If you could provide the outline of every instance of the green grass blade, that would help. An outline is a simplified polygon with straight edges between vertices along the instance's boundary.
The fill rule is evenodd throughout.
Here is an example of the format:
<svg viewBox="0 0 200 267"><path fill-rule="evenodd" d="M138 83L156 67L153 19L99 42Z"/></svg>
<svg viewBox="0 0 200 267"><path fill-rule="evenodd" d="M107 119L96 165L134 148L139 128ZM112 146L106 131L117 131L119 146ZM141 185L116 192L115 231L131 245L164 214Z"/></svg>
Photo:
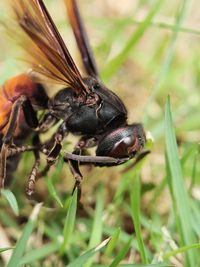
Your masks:
<svg viewBox="0 0 200 267"><path fill-rule="evenodd" d="M47 186L49 192L53 199L55 199L55 200L59 205L62 209L63 207L63 206L62 202L59 197L56 191L52 181L51 177L46 176L45 179Z"/></svg>
<svg viewBox="0 0 200 267"><path fill-rule="evenodd" d="M194 156L193 166L192 170L191 181L189 189L191 195L193 187L195 184L197 176L196 174L197 170L197 165L198 151L197 151Z"/></svg>
<svg viewBox="0 0 200 267"><path fill-rule="evenodd" d="M178 224L180 229L178 229L181 234L182 241L182 245L186 245L187 246L195 243L194 232L192 226L192 218L191 209L189 205L189 201L188 196L185 189L183 176L177 148L176 138L173 126L171 110L170 109L170 98L168 97L166 102L165 111L165 120L166 142L166 146L167 158L169 163L169 167L171 175L171 185L169 184L171 188L170 192L172 193L172 199L174 199L177 211L177 215L179 219L180 223ZM190 251L186 253L188 266L195 266L196 259L196 255L194 251ZM176 209L175 212L176 214Z"/></svg>
<svg viewBox="0 0 200 267"><path fill-rule="evenodd" d="M58 195L54 186L54 185L57 181L60 175L63 165L64 162L62 158L60 157L57 164L54 172L52 176L50 177L46 176L45 179L47 186L49 192L53 199L58 203L61 208L63 208L63 205L61 200Z"/></svg>
<svg viewBox="0 0 200 267"><path fill-rule="evenodd" d="M63 233L64 240L62 245L61 248L61 253L64 253L65 250L69 245L71 241L73 233L75 222L77 206L77 188L76 188L70 201L69 207L65 221Z"/></svg>
<svg viewBox="0 0 200 267"><path fill-rule="evenodd" d="M117 267L120 261L124 259L124 258L128 252L129 248L130 250L131 243L133 239L133 237L130 237L127 243L123 246L121 250L117 255L115 259L113 261L109 266L110 267Z"/></svg>
<svg viewBox="0 0 200 267"><path fill-rule="evenodd" d="M104 81L108 80L119 68L121 66L128 56L133 49L135 45L137 45L138 42L144 33L147 28L148 28L150 23L152 19L159 9L161 5L163 2L162 0L158 0L157 2L153 4L152 8L144 20L138 27L136 31L136 32L133 33L128 41L127 41L125 46L119 54L113 59L109 62L102 72L101 75Z"/></svg>
<svg viewBox="0 0 200 267"><path fill-rule="evenodd" d="M195 28L184 27L183 25L183 27L179 26L178 27L175 25L171 23L168 23L164 21L160 21L156 20L157 21L152 21L150 24L151 27L156 27L164 29L169 29L167 30L175 31L175 30L180 32L192 34L196 35L200 35L200 33L199 29ZM130 20L131 20L136 24L140 24L143 23L139 20L133 19L133 21L130 17ZM131 22L129 21L126 23L130 23Z"/></svg>
<svg viewBox="0 0 200 267"><path fill-rule="evenodd" d="M165 263L159 263L157 264L119 264L118 267L175 267L177 266ZM92 267L107 267L107 265L101 264L97 264Z"/></svg>
<svg viewBox="0 0 200 267"><path fill-rule="evenodd" d="M92 230L88 248L90 249L100 243L102 234L102 219L103 215L104 199L104 188L101 184L98 189L97 196L95 212L94 217ZM91 266L92 262L92 260L91 258L87 264L85 264L85 267L87 267Z"/></svg>
<svg viewBox="0 0 200 267"><path fill-rule="evenodd" d="M102 233L102 219L103 215L104 197L104 188L102 184L98 189L96 203L95 213L93 222L93 226L92 230L91 237L89 244L89 248L91 248L95 246L100 242Z"/></svg>
<svg viewBox="0 0 200 267"><path fill-rule="evenodd" d="M132 217L135 230L138 244L140 254L142 259L142 263L148 263L147 256L146 254L142 236L140 221L140 184L139 173L136 173L136 174L132 180L132 185L130 189L131 205L131 215Z"/></svg>
<svg viewBox="0 0 200 267"><path fill-rule="evenodd" d="M193 215L192 220L194 231L195 231L198 238L199 240L200 238L200 226L199 228L200 222L200 218L199 207L199 203L193 202L192 205L192 213Z"/></svg>
<svg viewBox="0 0 200 267"><path fill-rule="evenodd" d="M12 227L17 230L19 230L19 226L14 219L15 218L12 218L11 214L8 214L4 212L3 211L2 209L0 212L0 218L1 224L2 224L7 227L11 227L10 228Z"/></svg>
<svg viewBox="0 0 200 267"><path fill-rule="evenodd" d="M41 206L41 204L37 204L34 208L29 219L29 220L24 229L21 236L17 242L17 243L14 250L13 251L12 255L8 264L7 267L13 267L20 266L20 261L25 250L27 245L27 243L33 231L36 224L36 222Z"/></svg>
<svg viewBox="0 0 200 267"><path fill-rule="evenodd" d="M19 209L17 201L13 193L9 190L2 189L1 192L1 193L5 198L8 202L10 206L17 217L19 214Z"/></svg>
<svg viewBox="0 0 200 267"><path fill-rule="evenodd" d="M104 240L100 245L95 248L92 249L88 251L79 257L74 261L67 265L66 267L74 267L83 266L84 262L85 263L93 256L102 249L102 248L106 246L110 239L109 237L108 239Z"/></svg>
<svg viewBox="0 0 200 267"><path fill-rule="evenodd" d="M116 230L111 237L111 239L107 246L107 247L104 254L107 256L108 256L112 253L113 249L117 246L120 233L121 229L120 231L120 228L116 229Z"/></svg>
<svg viewBox="0 0 200 267"><path fill-rule="evenodd" d="M144 113L145 115L144 120L146 120L148 116L148 109L155 98L157 94L161 88L167 77L174 55L177 40L180 26L181 26L187 13L189 9L190 3L191 5L190 0L184 0L180 11L178 10L174 27L174 31L170 40L169 47L168 47L164 61L160 68L159 73L156 80L150 96L147 103L145 112Z"/></svg>
<svg viewBox="0 0 200 267"><path fill-rule="evenodd" d="M194 244L182 247L179 248L164 254L163 257L164 260L166 260L170 258L171 256L175 256L180 253L182 253L195 248L200 248L200 243L196 243Z"/></svg>
<svg viewBox="0 0 200 267"><path fill-rule="evenodd" d="M10 250L14 249L14 247L9 247L5 248L0 248L0 253Z"/></svg>
<svg viewBox="0 0 200 267"><path fill-rule="evenodd" d="M37 249L34 249L29 252L28 251L22 259L21 258L20 265L21 265L33 263L38 260L43 259L49 255L50 255L55 252L59 250L60 246L61 245L57 242L53 242L55 243L52 243L45 245L44 246Z"/></svg>

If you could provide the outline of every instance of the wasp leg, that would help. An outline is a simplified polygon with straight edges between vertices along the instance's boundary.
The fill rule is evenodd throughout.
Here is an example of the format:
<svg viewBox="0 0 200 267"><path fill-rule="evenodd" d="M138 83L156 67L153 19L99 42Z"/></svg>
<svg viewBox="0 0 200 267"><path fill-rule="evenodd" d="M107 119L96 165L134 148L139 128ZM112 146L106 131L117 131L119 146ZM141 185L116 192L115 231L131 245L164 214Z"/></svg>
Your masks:
<svg viewBox="0 0 200 267"><path fill-rule="evenodd" d="M120 158L116 158L105 156L91 156L79 155L71 153L67 153L66 151L65 155L65 159L72 160L78 162L83 165L86 164L92 164L96 166L102 167L107 166L107 167L112 166L114 166L122 164L133 158L133 155L132 157ZM149 150L144 150L136 155L132 164L131 164L122 171L122 173L123 173L131 169L137 165L141 160L147 156L150 152Z"/></svg>
<svg viewBox="0 0 200 267"><path fill-rule="evenodd" d="M46 113L42 119L39 123L38 128L37 130L41 133L42 131L42 133L46 132L49 128L55 125L58 121L58 119L51 114L50 113Z"/></svg>
<svg viewBox="0 0 200 267"><path fill-rule="evenodd" d="M28 179L28 183L26 191L27 195L30 196L34 193L35 189L35 184L37 180L45 176L48 172L51 166L50 164L47 164L42 171L38 172L38 171L40 164L39 150L34 153L35 157L35 162L33 166Z"/></svg>
<svg viewBox="0 0 200 267"><path fill-rule="evenodd" d="M54 165L59 155L62 148L62 144L61 144L65 136L66 137L68 133L68 130L66 126L66 123L62 123L59 127L57 131L51 139L47 142L47 146L53 142L53 146L49 153L48 154L48 150L45 145L41 147L41 151L45 154L47 154L47 166L37 175L40 177L45 175L48 171L52 165Z"/></svg>
<svg viewBox="0 0 200 267"><path fill-rule="evenodd" d="M35 162L33 166L30 174L28 180L28 182L26 190L26 194L29 196L30 196L34 193L35 189L35 185L37 177L38 170L40 163L40 159L38 150L37 152L36 150L34 154L35 156Z"/></svg>
<svg viewBox="0 0 200 267"><path fill-rule="evenodd" d="M75 182L72 192L72 195L77 187L78 193L78 200L80 200L81 196L81 185L83 178L83 177L79 169L78 163L74 161L69 160L69 162L68 160L70 170L75 180Z"/></svg>
<svg viewBox="0 0 200 267"><path fill-rule="evenodd" d="M26 96L22 95L13 105L10 117L8 124L8 128L6 133L2 141L2 145L0 159L0 188L3 188L6 175L6 160L10 152L9 153L9 148L12 147L13 143L13 137L17 124L17 118L18 120L20 110L22 109L24 113L25 119L28 125L32 128L36 128L38 124L38 122L35 111L34 110L29 99Z"/></svg>
<svg viewBox="0 0 200 267"><path fill-rule="evenodd" d="M40 164L40 153L39 155L40 150L39 149L35 149L37 150L34 150L35 162L30 173L30 174L28 178L28 182L26 190L26 194L30 197L35 191L35 184L38 177L38 171ZM41 145L40 140L38 134L36 134L33 139L33 146L39 148Z"/></svg>
<svg viewBox="0 0 200 267"><path fill-rule="evenodd" d="M42 171L41 171L37 174L37 178L40 178L46 175L52 165L54 165L59 155L62 148L62 144L61 144L65 136L66 137L68 133L68 131L65 123L64 123L62 124L61 124L57 131L47 142L42 145L40 145L40 151L47 156L47 164ZM49 147L51 146L52 148L50 149Z"/></svg>
<svg viewBox="0 0 200 267"><path fill-rule="evenodd" d="M65 158L69 160L78 161L79 163L83 165L86 164L92 164L96 166L102 166L100 167L107 166L114 166L122 164L131 159L129 158L131 157L121 158L116 158L105 156L94 156L78 155L71 153L65 153Z"/></svg>
<svg viewBox="0 0 200 267"><path fill-rule="evenodd" d="M38 149L38 147L28 145L26 146L27 145L19 146L13 145L9 147L8 148L7 153L7 157L11 157L24 152L31 151Z"/></svg>
<svg viewBox="0 0 200 267"><path fill-rule="evenodd" d="M65 153L64 160L66 162L68 162L70 170L75 180L74 188L73 189L72 194L77 187L78 191L78 198L80 201L81 193L81 183L83 179L83 177L80 171L79 167L79 163L77 160L69 159ZM75 147L73 153L72 151L72 155L77 156L82 154L82 150L86 148L88 148L96 146L97 142L98 141L94 138L82 137L79 141Z"/></svg>

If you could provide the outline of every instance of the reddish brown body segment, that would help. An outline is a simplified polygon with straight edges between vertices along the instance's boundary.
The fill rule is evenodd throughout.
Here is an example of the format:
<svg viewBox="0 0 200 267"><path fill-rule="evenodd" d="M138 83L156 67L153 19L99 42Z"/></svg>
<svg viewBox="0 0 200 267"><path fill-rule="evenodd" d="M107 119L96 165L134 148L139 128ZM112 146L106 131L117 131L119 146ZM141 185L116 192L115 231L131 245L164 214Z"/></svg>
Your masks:
<svg viewBox="0 0 200 267"><path fill-rule="evenodd" d="M37 97L38 93L40 94L38 86L39 85L35 83L31 77L25 74L21 74L21 75L16 76L6 81L2 87L0 89L0 133L5 134L7 127L6 127L9 121L9 118L11 113L12 107L14 103L21 95L25 95L31 101L32 105L37 107L41 104L36 102L38 102ZM19 124L23 124L25 123L23 113L21 112L19 117L18 119L18 127L17 127L15 135L17 135L17 133L20 127Z"/></svg>
<svg viewBox="0 0 200 267"><path fill-rule="evenodd" d="M32 129L36 129L38 125L37 115L36 111L41 109L43 110L47 109L48 97L42 85L36 82L29 76L25 74L22 74L17 76L6 81L0 89L0 187L3 187L5 178L7 183L8 183L12 176L13 171L16 169L20 157L19 153L26 151L33 151L33 147L27 146L25 141L29 134L31 133ZM35 139L38 134L39 133L35 133Z"/></svg>

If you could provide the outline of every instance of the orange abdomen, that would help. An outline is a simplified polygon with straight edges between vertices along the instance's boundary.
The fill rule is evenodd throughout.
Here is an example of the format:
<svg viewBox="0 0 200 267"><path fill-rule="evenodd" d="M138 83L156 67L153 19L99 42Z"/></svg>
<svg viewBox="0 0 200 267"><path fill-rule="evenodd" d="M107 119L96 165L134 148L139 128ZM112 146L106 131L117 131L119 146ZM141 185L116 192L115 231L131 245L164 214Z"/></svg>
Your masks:
<svg viewBox="0 0 200 267"><path fill-rule="evenodd" d="M26 95L31 101L33 105L36 104L37 106L37 99L40 92L44 94L43 89L39 88L40 86L36 83L33 82L32 78L25 74L21 74L6 81L2 87L0 89L0 133L5 133L11 112L13 104L21 95ZM24 117L21 111L20 118L20 123L24 124Z"/></svg>

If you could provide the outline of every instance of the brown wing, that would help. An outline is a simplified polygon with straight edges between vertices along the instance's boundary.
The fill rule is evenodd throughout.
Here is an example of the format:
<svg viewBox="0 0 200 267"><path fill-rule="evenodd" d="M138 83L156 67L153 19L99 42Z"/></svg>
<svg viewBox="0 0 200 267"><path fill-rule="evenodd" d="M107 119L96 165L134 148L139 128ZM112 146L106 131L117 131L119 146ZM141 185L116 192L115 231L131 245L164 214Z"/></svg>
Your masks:
<svg viewBox="0 0 200 267"><path fill-rule="evenodd" d="M76 0L65 0L65 4L67 9L68 15L76 40L78 46L82 57L83 64L88 75L92 76L96 78L99 78L99 76L95 60L91 49L86 31L77 6Z"/></svg>
<svg viewBox="0 0 200 267"><path fill-rule="evenodd" d="M89 90L85 85L81 76L64 42L55 25L42 0L12 0L12 6L15 16L15 18L20 27L26 34L26 40L23 45L25 49L29 55L29 60L28 60L31 64L33 70L44 76L64 85L70 85L77 93L81 94L89 92Z"/></svg>

